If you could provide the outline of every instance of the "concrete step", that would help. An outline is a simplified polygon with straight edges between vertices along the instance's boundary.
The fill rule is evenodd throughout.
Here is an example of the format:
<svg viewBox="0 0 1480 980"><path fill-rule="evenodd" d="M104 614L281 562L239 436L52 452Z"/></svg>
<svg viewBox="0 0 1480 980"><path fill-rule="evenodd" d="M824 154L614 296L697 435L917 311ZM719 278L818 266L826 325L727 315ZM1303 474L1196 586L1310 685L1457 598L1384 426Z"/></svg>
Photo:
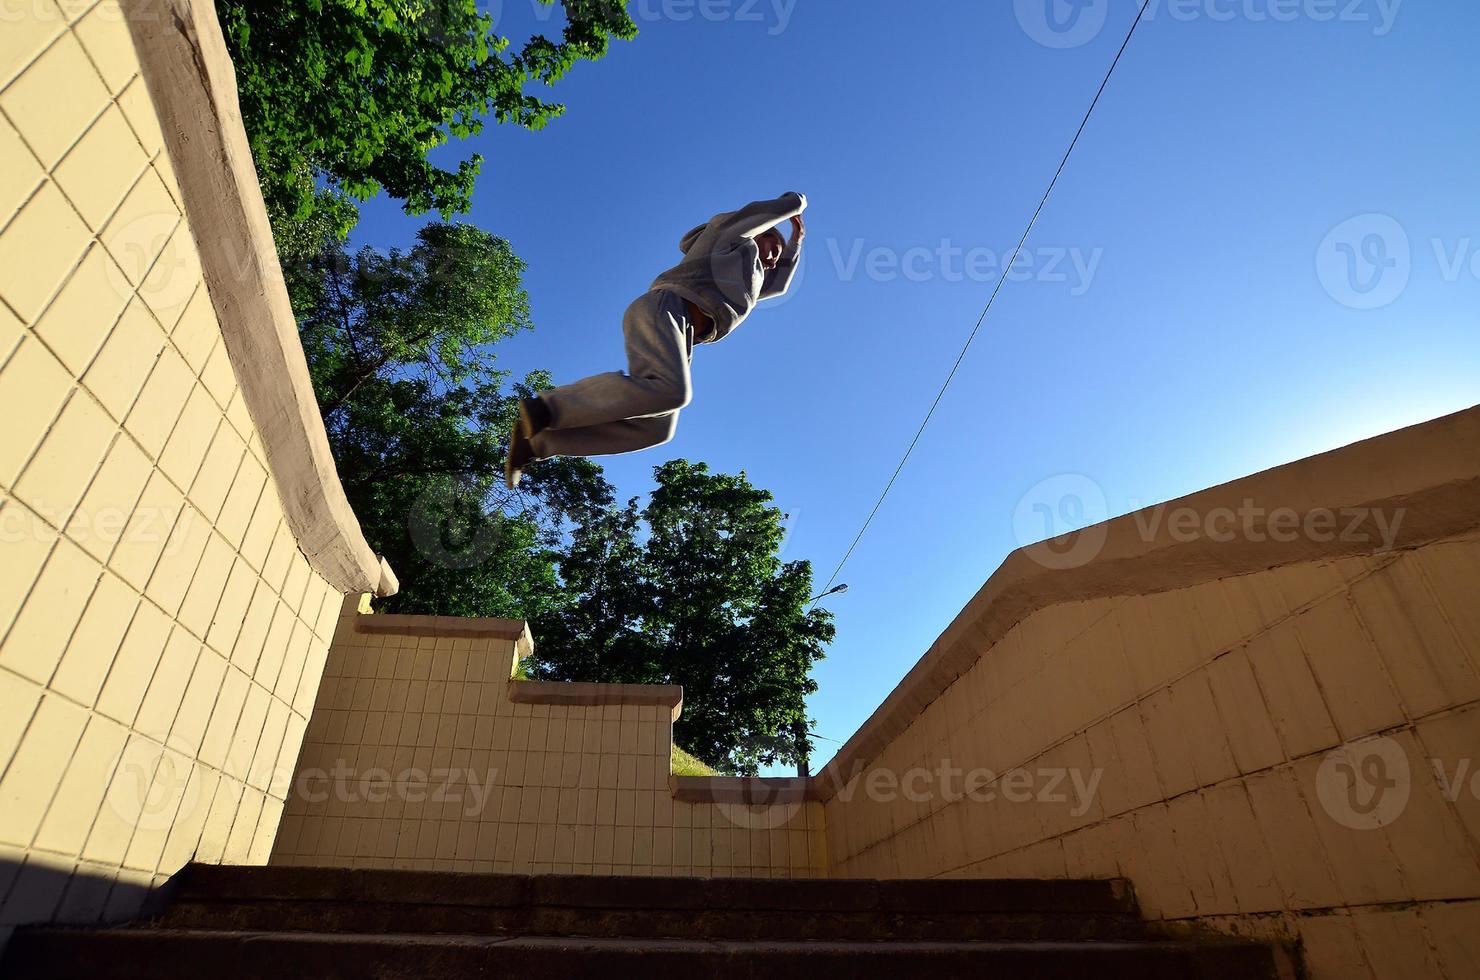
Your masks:
<svg viewBox="0 0 1480 980"><path fill-rule="evenodd" d="M500 938L472 935L321 934L297 932L233 932L139 928L90 931L44 928L18 931L7 953L5 976L17 980L255 980L266 977L324 980L408 980L435 977L450 980L518 975L522 980L689 974L719 980L808 980L834 976L889 976L891 980L940 980L953 977L997 977L1036 980L1276 980L1272 950L1255 944L1154 942L1055 943L921 942L714 942L690 940L577 939L531 936Z"/></svg>
<svg viewBox="0 0 1480 980"><path fill-rule="evenodd" d="M180 874L159 926L188 929L373 933L438 933L729 940L938 941L1033 941L1126 940L1146 938L1129 889L1123 881L952 880L930 881L872 881L495 875L299 868L228 868L197 865Z"/></svg>
<svg viewBox="0 0 1480 980"><path fill-rule="evenodd" d="M540 904L570 907L654 909L758 909L816 911L883 911L901 913L968 912L1069 913L1135 916L1138 912L1129 883L1122 879L930 879L926 880L690 878L678 877L484 874L366 869L231 866L191 864L172 879L172 900L271 900L380 901L484 906Z"/></svg>
<svg viewBox="0 0 1480 980"><path fill-rule="evenodd" d="M329 933L456 933L495 936L526 935L647 939L683 938L719 941L771 940L786 941L1038 941L1129 940L1145 938L1144 925L1132 917L1075 914L961 913L907 914L764 910L591 909L537 905L514 907L440 906L394 903L269 902L186 902L173 904L157 922L163 927L247 931L307 931Z"/></svg>

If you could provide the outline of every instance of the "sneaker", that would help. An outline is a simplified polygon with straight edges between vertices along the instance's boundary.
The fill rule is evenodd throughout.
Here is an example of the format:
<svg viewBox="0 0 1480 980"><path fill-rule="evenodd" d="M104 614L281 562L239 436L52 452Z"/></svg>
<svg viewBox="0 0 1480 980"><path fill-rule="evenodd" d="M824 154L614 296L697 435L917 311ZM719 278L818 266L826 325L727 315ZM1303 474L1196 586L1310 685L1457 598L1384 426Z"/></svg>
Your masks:
<svg viewBox="0 0 1480 980"><path fill-rule="evenodd" d="M525 466L533 460L533 451L528 439L524 433L524 424L522 419L514 424L510 437L510 443L505 462L505 480L507 487L511 490L517 489Z"/></svg>
<svg viewBox="0 0 1480 980"><path fill-rule="evenodd" d="M506 484L510 490L517 489L524 469L529 463L537 460L531 441L532 437L547 426L550 419L549 409L537 398L519 400L519 416L510 435L510 447L506 457L505 470Z"/></svg>

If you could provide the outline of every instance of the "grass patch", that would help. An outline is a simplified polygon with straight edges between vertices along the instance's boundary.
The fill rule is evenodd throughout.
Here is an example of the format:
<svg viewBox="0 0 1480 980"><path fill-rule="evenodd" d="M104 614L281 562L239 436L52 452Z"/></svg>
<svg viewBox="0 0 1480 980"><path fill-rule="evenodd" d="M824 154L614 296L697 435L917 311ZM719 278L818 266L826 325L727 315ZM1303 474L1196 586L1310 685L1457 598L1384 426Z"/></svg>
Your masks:
<svg viewBox="0 0 1480 980"><path fill-rule="evenodd" d="M671 759L671 771L674 775L685 776L713 776L717 773L710 767L673 743Z"/></svg>

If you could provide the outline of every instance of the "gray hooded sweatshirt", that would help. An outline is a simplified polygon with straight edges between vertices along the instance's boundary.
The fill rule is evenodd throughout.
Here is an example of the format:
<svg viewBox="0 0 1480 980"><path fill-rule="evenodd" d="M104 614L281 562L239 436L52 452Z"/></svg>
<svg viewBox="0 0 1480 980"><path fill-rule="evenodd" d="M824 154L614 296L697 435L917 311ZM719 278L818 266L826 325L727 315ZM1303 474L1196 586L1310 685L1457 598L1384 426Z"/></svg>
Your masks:
<svg viewBox="0 0 1480 980"><path fill-rule="evenodd" d="M752 202L739 210L718 215L687 233L680 242L684 260L655 279L650 289L671 291L694 304L713 318L716 329L703 338L695 338L696 343L710 343L724 338L749 315L760 300L784 294L791 282L799 256L800 244L793 238L786 245L775 269L767 270L761 263L754 237L804 211L807 201L801 193L789 192L774 200Z"/></svg>

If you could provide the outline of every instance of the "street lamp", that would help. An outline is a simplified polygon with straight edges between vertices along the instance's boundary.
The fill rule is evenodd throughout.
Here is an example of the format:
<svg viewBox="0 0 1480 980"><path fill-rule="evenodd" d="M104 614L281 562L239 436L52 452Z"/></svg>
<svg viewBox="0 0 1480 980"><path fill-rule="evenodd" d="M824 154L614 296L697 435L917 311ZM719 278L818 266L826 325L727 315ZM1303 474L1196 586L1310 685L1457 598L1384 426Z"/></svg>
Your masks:
<svg viewBox="0 0 1480 980"><path fill-rule="evenodd" d="M845 593L848 589L847 583L842 583L825 592L818 595L809 600L809 603L815 603L821 599L831 595Z"/></svg>

